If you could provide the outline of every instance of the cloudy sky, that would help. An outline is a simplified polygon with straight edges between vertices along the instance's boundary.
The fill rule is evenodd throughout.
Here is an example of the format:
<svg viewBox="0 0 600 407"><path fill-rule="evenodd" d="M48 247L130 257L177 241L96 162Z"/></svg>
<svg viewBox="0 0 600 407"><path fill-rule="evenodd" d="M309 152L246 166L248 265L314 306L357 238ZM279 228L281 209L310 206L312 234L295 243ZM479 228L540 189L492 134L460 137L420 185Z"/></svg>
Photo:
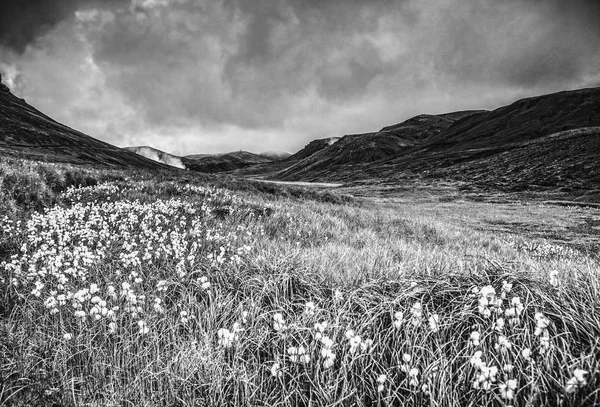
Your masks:
<svg viewBox="0 0 600 407"><path fill-rule="evenodd" d="M258 152L269 150L297 151L312 139L372 131L422 113L438 113L465 109L494 108L523 97L572 88L600 86L600 0L173 0L3 0L0 18L0 70L4 82L19 96L57 120L86 133L119 146L148 145L180 155L243 149Z"/></svg>

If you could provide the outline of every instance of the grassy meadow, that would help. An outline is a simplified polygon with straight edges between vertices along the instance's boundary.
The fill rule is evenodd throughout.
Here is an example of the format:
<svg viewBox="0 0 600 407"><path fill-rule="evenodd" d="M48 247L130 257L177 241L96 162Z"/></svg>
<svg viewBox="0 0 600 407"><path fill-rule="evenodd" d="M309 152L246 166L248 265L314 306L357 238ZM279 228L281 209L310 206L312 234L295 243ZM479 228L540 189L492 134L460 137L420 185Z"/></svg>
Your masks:
<svg viewBox="0 0 600 407"><path fill-rule="evenodd" d="M4 159L0 163L0 405L19 406L600 406L600 260L597 254L599 209L512 203L449 202L354 198L328 191L175 172L158 174L91 169Z"/></svg>

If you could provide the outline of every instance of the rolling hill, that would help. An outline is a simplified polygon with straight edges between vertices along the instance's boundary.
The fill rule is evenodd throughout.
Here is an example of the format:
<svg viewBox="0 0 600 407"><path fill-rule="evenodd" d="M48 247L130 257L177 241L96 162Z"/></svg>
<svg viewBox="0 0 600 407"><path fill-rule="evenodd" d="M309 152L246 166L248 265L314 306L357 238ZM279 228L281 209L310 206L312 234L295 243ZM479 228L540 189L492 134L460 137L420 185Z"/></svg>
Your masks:
<svg viewBox="0 0 600 407"><path fill-rule="evenodd" d="M144 168L149 169L163 169L168 168L159 163L91 137L68 127L56 121L42 113L11 93L7 86L2 84L0 88L0 155L51 162L58 162L108 167Z"/></svg>
<svg viewBox="0 0 600 407"><path fill-rule="evenodd" d="M198 154L182 157L183 164L189 169L200 172L212 173L225 172L231 171L248 167L259 164L269 163L278 161L271 158L245 151L237 151L223 154Z"/></svg>
<svg viewBox="0 0 600 407"><path fill-rule="evenodd" d="M448 128L456 121L462 118L479 113L479 111L466 111L440 115L420 115L398 124L386 127L375 133L348 135L340 138L316 140L308 144L304 149L287 159L289 166L275 175L278 179L297 181L304 177L310 177L314 181L314 175L323 176L329 176L338 173L341 177L357 165L369 165L385 159L399 156L412 148L441 133Z"/></svg>
<svg viewBox="0 0 600 407"><path fill-rule="evenodd" d="M311 141L303 150L280 162L262 165L237 171L241 175L284 181L341 182L349 184L363 184L411 185L421 180L431 184L442 181L452 182L462 189L493 190L510 192L525 191L559 192L572 198L590 201L600 199L600 87L561 92L523 99L491 111L470 111L436 115L420 115L395 125L385 127L377 132Z"/></svg>

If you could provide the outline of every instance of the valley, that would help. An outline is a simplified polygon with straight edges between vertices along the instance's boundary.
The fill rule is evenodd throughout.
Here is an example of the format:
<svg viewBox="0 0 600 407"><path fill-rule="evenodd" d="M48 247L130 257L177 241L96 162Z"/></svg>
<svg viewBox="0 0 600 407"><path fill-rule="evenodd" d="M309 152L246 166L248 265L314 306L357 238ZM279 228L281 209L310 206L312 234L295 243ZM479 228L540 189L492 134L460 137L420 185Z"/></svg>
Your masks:
<svg viewBox="0 0 600 407"><path fill-rule="evenodd" d="M600 361L598 355L600 331L600 211L598 88L527 99L497 110L418 116L376 132L315 140L294 154L238 152L176 156L148 146L120 149L61 125L5 91L0 100L0 405L119 406L123 405L174 406L222 405L359 406L408 405L471 406L475 405L588 406L599 405Z"/></svg>

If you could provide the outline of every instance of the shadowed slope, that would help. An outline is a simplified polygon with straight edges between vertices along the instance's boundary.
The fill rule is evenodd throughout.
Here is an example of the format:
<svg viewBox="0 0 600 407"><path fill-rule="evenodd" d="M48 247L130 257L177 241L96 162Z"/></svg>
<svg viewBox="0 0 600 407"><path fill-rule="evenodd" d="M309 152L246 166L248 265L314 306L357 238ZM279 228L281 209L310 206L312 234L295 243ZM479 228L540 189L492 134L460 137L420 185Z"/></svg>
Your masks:
<svg viewBox="0 0 600 407"><path fill-rule="evenodd" d="M131 152L129 152L81 133L55 121L12 94L6 86L2 85L0 92L0 154L51 162L60 162L76 164L87 164L114 167L138 167L152 169L167 168L160 164Z"/></svg>

